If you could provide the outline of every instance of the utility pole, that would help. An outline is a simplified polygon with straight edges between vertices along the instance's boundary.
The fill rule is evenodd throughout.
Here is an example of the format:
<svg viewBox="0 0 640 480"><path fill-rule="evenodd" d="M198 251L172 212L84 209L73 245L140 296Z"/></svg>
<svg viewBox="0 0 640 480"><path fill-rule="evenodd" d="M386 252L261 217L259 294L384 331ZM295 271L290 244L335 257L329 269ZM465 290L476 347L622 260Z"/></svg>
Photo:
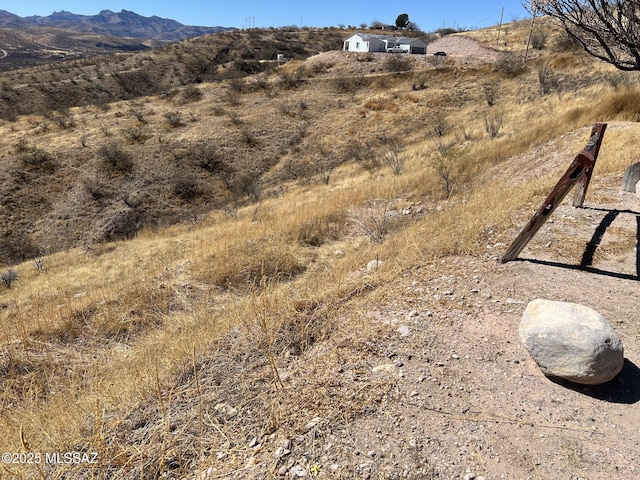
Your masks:
<svg viewBox="0 0 640 480"><path fill-rule="evenodd" d="M535 3L531 22L530 29L528 37L527 44L525 52L524 61L526 63L530 46L533 28L534 27L534 23L537 12L537 6Z"/></svg>
<svg viewBox="0 0 640 480"><path fill-rule="evenodd" d="M500 37L502 24L503 20L504 11L504 7L503 5L499 25L497 38L496 42L496 46L498 46Z"/></svg>

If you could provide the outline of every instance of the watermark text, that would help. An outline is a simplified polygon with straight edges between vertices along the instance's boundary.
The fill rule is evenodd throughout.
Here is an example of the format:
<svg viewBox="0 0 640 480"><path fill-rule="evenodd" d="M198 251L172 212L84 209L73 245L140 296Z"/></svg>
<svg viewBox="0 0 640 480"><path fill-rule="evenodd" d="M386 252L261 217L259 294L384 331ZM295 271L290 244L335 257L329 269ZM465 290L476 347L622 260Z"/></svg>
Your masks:
<svg viewBox="0 0 640 480"><path fill-rule="evenodd" d="M66 452L49 452L45 453L33 452L5 452L0 455L0 463L7 465L38 465L42 464L55 465L69 465L98 464L98 452L92 452L68 451Z"/></svg>

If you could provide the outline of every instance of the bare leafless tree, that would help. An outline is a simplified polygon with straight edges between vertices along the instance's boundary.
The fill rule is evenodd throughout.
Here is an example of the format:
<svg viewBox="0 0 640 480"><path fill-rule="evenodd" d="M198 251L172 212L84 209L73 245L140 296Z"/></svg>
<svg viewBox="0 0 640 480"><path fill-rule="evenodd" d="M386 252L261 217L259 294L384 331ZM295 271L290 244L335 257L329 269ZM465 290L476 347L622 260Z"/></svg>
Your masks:
<svg viewBox="0 0 640 480"><path fill-rule="evenodd" d="M631 71L640 70L640 0L529 0L522 3L534 14L538 13L550 16L558 20L569 36L578 42L587 53L610 64L623 71Z"/></svg>
<svg viewBox="0 0 640 480"><path fill-rule="evenodd" d="M435 151L429 162L430 166L434 169L437 175L442 179L447 199L451 196L458 171L458 167L462 158L459 151L454 148L455 142L451 140L446 141L441 138L436 138L434 142Z"/></svg>

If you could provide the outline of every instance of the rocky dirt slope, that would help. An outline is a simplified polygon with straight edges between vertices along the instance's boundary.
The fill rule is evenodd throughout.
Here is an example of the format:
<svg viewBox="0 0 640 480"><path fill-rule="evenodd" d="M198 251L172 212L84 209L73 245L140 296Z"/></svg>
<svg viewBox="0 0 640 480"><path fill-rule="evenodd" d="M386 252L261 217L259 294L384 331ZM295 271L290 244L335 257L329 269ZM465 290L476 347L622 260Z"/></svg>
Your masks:
<svg viewBox="0 0 640 480"><path fill-rule="evenodd" d="M636 246L640 222L640 201L635 194L620 192L622 173L593 180L584 208L573 208L567 198L516 261L502 265L498 260L509 245L489 233L484 256L445 258L413 269L391 285L378 290L361 313L359 334L344 332L332 341L332 347L318 345L301 357L293 357L283 374L284 396L316 397L317 412L326 412L314 418L301 418L292 435L284 438L281 432L256 439L245 450L237 470L230 474L214 466L197 474L195 478L224 478L441 479L633 479L640 473L638 447L640 384L637 308L640 289ZM598 387L575 386L549 380L540 371L518 339L518 323L528 302L537 298L574 302L594 307L611 322L625 345L625 367L616 380ZM544 166L569 164L572 157L564 150L545 160ZM513 232L513 239L537 206L520 214Z"/></svg>
<svg viewBox="0 0 640 480"><path fill-rule="evenodd" d="M428 44L428 53L433 54L437 52L442 52L446 53L448 57L465 62L488 62L495 61L500 57L500 52L484 46L475 40L465 37L457 35L448 35Z"/></svg>

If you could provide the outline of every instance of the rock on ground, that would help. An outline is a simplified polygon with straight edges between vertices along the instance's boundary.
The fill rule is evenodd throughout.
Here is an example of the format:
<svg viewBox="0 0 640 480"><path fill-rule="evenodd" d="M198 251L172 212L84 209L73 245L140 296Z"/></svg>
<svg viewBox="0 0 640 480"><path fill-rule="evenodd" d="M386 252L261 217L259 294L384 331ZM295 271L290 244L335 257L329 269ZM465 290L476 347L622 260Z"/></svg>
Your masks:
<svg viewBox="0 0 640 480"><path fill-rule="evenodd" d="M522 317L519 330L520 339L545 375L564 379L575 383L592 385L604 383L611 380L621 371L624 361L623 345L613 328L605 318L594 310L587 306L569 303L537 299L529 303Z"/></svg>

